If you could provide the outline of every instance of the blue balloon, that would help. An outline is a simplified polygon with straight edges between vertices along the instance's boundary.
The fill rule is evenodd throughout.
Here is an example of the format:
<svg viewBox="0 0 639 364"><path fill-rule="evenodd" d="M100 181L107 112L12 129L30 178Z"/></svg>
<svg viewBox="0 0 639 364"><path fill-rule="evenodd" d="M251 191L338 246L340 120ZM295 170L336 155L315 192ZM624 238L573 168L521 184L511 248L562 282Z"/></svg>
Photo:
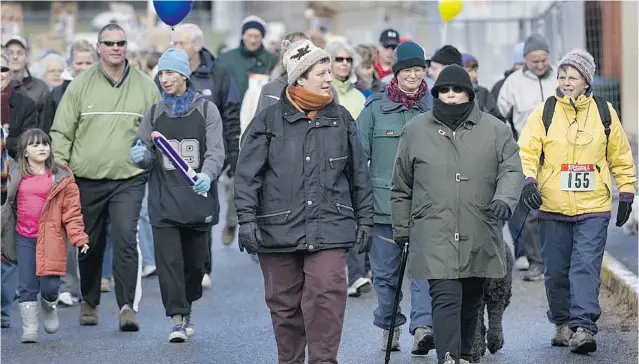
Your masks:
<svg viewBox="0 0 639 364"><path fill-rule="evenodd" d="M170 1L154 0L153 3L155 9L160 19L166 24L170 26L174 26L184 20L192 8L194 0L177 1Z"/></svg>

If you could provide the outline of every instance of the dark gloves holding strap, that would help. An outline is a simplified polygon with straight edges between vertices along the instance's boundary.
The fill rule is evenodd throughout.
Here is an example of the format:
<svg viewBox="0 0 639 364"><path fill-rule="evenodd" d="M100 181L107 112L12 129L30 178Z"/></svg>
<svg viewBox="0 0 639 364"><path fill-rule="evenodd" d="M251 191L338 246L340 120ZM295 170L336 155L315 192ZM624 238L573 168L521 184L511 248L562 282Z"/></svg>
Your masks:
<svg viewBox="0 0 639 364"><path fill-rule="evenodd" d="M536 210L540 208L543 202L541 195L537 187L537 183L531 183L525 185L522 192L521 199L524 204L531 210Z"/></svg>

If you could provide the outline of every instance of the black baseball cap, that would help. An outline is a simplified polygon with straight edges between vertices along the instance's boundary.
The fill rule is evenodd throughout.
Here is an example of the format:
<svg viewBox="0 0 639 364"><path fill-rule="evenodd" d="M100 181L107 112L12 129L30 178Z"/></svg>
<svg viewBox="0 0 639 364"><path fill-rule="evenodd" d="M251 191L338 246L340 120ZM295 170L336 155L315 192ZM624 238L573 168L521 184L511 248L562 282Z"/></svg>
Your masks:
<svg viewBox="0 0 639 364"><path fill-rule="evenodd" d="M394 29L389 28L385 30L380 34L380 38L379 41L382 46L391 45L397 46L400 42L400 37L398 32Z"/></svg>

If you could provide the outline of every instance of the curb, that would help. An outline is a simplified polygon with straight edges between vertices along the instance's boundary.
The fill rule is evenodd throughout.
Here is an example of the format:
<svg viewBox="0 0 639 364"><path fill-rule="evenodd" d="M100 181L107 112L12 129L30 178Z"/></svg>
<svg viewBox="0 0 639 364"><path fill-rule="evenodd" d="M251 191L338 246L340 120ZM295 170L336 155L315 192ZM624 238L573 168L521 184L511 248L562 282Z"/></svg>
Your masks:
<svg viewBox="0 0 639 364"><path fill-rule="evenodd" d="M601 272L601 282L613 295L617 299L628 306L636 316L638 312L638 307L639 291L638 287L639 281L638 277L630 271L621 263L610 254L608 252L604 252L603 262Z"/></svg>

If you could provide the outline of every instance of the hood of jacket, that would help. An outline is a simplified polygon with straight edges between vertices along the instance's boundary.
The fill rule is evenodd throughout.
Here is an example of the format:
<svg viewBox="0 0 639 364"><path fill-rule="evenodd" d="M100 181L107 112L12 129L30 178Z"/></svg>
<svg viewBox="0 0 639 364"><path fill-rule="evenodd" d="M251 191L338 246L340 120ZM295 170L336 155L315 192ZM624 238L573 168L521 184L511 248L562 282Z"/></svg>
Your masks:
<svg viewBox="0 0 639 364"><path fill-rule="evenodd" d="M200 59L200 65L191 73L191 77L205 78L209 77L209 76L212 71L215 64L215 57L206 48L202 48L199 53Z"/></svg>

